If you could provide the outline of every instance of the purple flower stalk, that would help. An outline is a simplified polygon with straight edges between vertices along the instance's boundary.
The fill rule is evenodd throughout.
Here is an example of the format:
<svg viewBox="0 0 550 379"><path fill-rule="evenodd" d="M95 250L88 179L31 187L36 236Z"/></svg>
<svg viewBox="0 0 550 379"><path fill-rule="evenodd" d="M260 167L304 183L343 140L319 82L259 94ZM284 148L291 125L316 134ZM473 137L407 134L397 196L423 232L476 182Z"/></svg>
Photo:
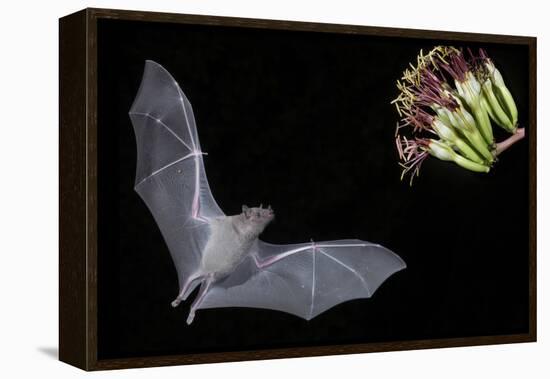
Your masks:
<svg viewBox="0 0 550 379"><path fill-rule="evenodd" d="M410 172L410 182L411 186L415 176L419 176L420 169L424 161L429 155L428 149L429 141L428 139L420 138L408 139L405 137L400 135L396 135L396 145L400 159L401 159L400 165L403 169L401 177L401 181Z"/></svg>
<svg viewBox="0 0 550 379"><path fill-rule="evenodd" d="M467 80L468 73L470 73L470 66L460 51L455 51L449 55L449 62L442 62L440 67L444 69L455 81L463 82Z"/></svg>

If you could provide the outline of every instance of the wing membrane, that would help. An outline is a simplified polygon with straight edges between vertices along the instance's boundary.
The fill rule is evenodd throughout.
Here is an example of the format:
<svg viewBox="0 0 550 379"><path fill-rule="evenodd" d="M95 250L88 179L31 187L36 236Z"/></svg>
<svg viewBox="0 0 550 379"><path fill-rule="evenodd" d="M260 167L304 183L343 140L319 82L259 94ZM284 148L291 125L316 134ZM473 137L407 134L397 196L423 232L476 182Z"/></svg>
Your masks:
<svg viewBox="0 0 550 379"><path fill-rule="evenodd" d="M371 297L378 287L394 273L407 267L402 259L394 253L380 245L358 240L340 240L334 241L289 245L273 245L259 241L256 252L260 262L264 262L264 266L259 268L252 258L243 263L230 277L214 286L205 297L199 308L234 307L251 307L277 310L293 314L308 320L343 302L354 299Z"/></svg>
<svg viewBox="0 0 550 379"><path fill-rule="evenodd" d="M209 186L204 167L203 155L200 146L193 111L191 105L175 80L163 67L152 61L147 61L139 91L129 113L136 137L137 149L137 160L135 188L152 213L166 241L177 270L181 287L198 268L202 252L210 234L209 219L224 215L214 199Z"/></svg>

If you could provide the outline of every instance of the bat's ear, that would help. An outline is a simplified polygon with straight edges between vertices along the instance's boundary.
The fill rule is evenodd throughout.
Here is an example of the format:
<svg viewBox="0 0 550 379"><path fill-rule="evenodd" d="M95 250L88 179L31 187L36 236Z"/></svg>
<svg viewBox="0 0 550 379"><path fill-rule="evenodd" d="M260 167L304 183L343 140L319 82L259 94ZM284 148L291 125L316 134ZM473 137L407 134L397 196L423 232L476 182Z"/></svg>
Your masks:
<svg viewBox="0 0 550 379"><path fill-rule="evenodd" d="M244 215L248 218L250 213L249 211L249 207L246 205L242 205L242 211Z"/></svg>

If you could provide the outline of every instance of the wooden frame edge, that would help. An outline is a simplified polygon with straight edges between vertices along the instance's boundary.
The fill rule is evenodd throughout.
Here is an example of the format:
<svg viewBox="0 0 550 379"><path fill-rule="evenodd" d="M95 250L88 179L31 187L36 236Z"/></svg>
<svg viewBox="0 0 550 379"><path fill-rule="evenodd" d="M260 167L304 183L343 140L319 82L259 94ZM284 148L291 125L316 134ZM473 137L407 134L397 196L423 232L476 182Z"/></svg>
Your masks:
<svg viewBox="0 0 550 379"><path fill-rule="evenodd" d="M208 25L221 25L239 27L320 32L333 32L349 34L379 35L389 37L401 37L427 39L464 40L475 42L488 42L514 44L528 44L529 40L537 38L530 36L523 36L450 31L374 26L294 21L283 20L202 15L143 11L99 8L87 8L93 18L113 19L137 21L185 23Z"/></svg>
<svg viewBox="0 0 550 379"><path fill-rule="evenodd" d="M529 335L534 343L537 339L537 224L537 181L536 177L537 169L537 110L537 39L533 37L528 39L527 43L529 51L529 106L528 110L529 116L529 123L528 136L529 144L528 148L529 152L529 239Z"/></svg>
<svg viewBox="0 0 550 379"><path fill-rule="evenodd" d="M86 271L86 232L85 227L87 220L85 205L86 189L86 101L87 79L86 66L87 62L85 49L86 39L86 11L81 11L59 19L59 207L59 360L83 369L87 367L86 354L87 344L86 313L87 305L86 290L87 286Z"/></svg>
<svg viewBox="0 0 550 379"><path fill-rule="evenodd" d="M530 334L519 334L515 335L489 336L456 338L433 340L422 340L374 343L351 345L334 345L300 348L274 349L255 351L247 351L212 353L147 357L140 357L121 359L107 359L98 361L93 370L110 370L132 368L140 368L181 365L247 361L258 360L309 357L316 357L332 355L357 354L381 352L391 352L411 350L464 347L533 342L535 341Z"/></svg>

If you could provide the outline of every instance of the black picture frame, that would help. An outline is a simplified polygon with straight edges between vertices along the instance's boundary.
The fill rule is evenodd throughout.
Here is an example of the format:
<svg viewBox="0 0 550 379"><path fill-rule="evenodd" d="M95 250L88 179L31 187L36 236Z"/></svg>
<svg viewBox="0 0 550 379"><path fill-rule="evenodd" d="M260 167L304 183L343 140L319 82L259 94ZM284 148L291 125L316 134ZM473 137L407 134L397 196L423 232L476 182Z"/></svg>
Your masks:
<svg viewBox="0 0 550 379"><path fill-rule="evenodd" d="M59 356L62 361L86 370L95 370L280 358L479 345L536 341L536 37L527 37L435 31L235 18L89 8L60 19L60 64L59 68L60 88L60 171L59 330ZM482 334L447 337L421 338L412 337L401 340L380 340L376 342L345 342L297 344L282 347L241 349L237 346L223 351L197 351L178 354L149 354L145 351L134 356L131 352L114 357L102 354L98 326L101 319L98 294L103 283L100 265L101 206L105 198L100 194L106 170L101 170L103 149L98 126L104 119L98 111L102 104L100 51L106 38L99 35L98 26L105 22L116 27L117 23L138 23L144 27L148 25L183 25L216 28L225 31L235 28L251 33L266 31L284 31L337 36L347 41L362 36L382 41L401 40L446 41L450 43L504 45L524 49L526 55L525 90L527 102L524 106L527 123L526 153L528 169L525 192L529 195L524 204L529 219L516 222L523 222L528 249L520 252L526 258L524 288L525 300L525 327L521 331L502 334Z"/></svg>

